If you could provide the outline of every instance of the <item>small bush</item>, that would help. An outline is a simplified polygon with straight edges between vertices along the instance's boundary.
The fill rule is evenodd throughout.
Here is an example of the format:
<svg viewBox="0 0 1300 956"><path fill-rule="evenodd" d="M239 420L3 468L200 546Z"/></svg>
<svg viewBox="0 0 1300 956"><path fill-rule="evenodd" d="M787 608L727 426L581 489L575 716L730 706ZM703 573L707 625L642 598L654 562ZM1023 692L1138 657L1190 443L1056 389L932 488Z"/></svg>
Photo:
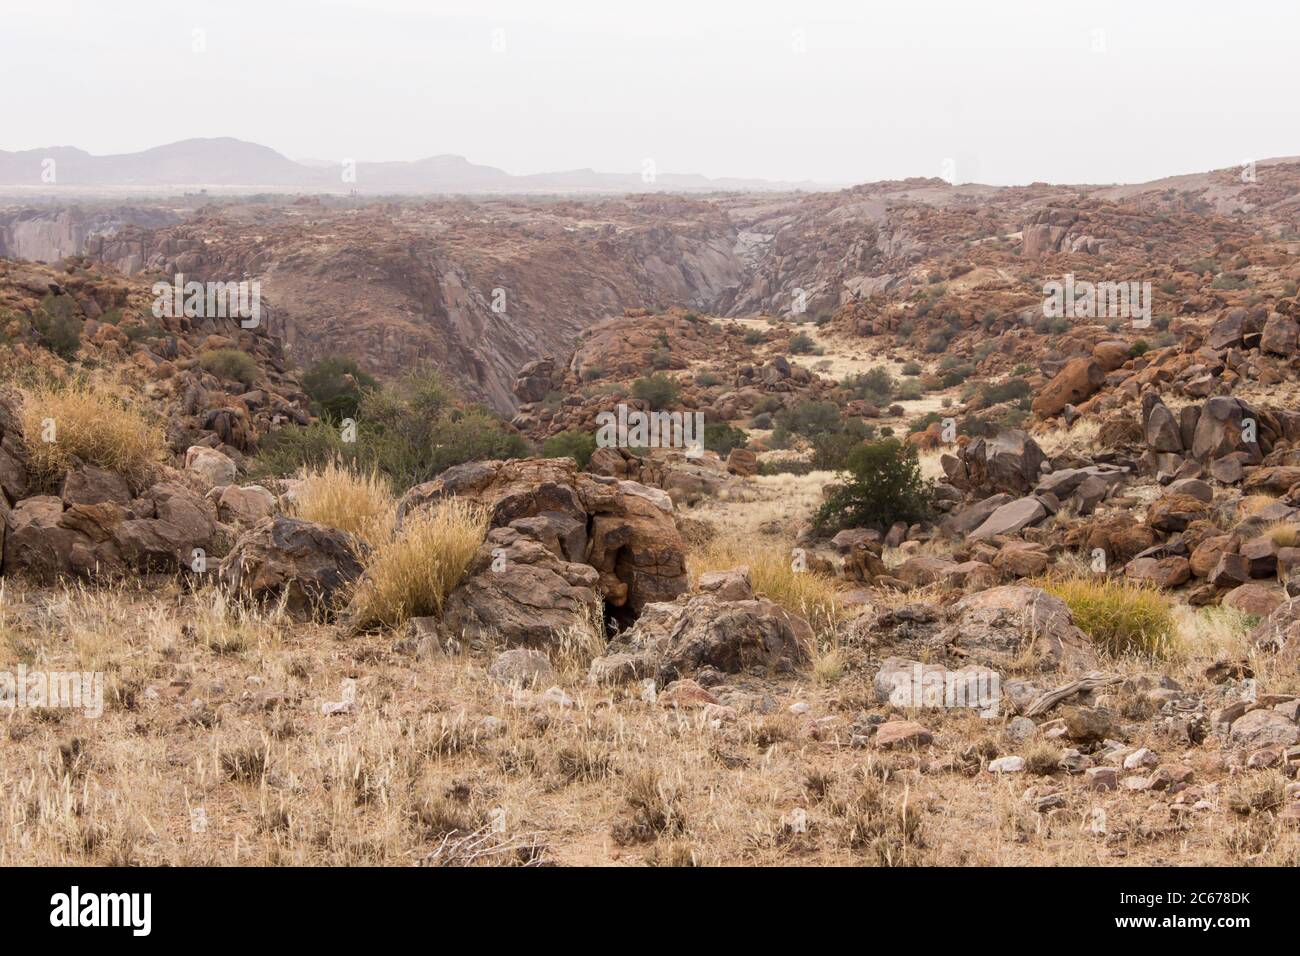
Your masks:
<svg viewBox="0 0 1300 956"><path fill-rule="evenodd" d="M679 387L673 379L663 374L655 374L635 380L632 386L633 396L648 403L654 411L668 408L677 403L679 396Z"/></svg>
<svg viewBox="0 0 1300 956"><path fill-rule="evenodd" d="M302 381L304 390L312 401L317 414L334 422L356 417L365 391L375 389L378 384L374 378L359 367L355 360L343 358L326 358L316 363L304 374Z"/></svg>
<svg viewBox="0 0 1300 956"><path fill-rule="evenodd" d="M32 318L32 325L42 345L65 359L73 359L80 347L80 337L83 323L79 313L79 308L71 295L48 295L44 297Z"/></svg>
<svg viewBox="0 0 1300 956"><path fill-rule="evenodd" d="M1062 599L1070 608L1075 624L1099 647L1113 654L1138 654L1150 657L1165 657L1172 651L1177 631L1169 599L1155 589L1120 580L1086 577L1068 577L1048 580L1043 585L1044 589Z"/></svg>
<svg viewBox="0 0 1300 956"><path fill-rule="evenodd" d="M559 458L568 457L573 459L581 470L586 468L597 446L595 435L589 432L577 430L567 430L545 439L541 450L544 458Z"/></svg>
<svg viewBox="0 0 1300 956"><path fill-rule="evenodd" d="M695 382L698 386L705 387L714 387L723 384L724 379L720 374L709 371L703 371L695 374Z"/></svg>
<svg viewBox="0 0 1300 956"><path fill-rule="evenodd" d="M222 379L238 382L247 387L256 380L258 372L256 364L251 356L237 349L218 349L204 351L199 357L199 364L202 369Z"/></svg>
<svg viewBox="0 0 1300 956"><path fill-rule="evenodd" d="M139 488L166 453L165 433L161 426L151 421L138 409L120 399L118 390L98 383L78 382L74 384L38 387L24 394L21 412L24 445L28 455L30 469L43 481L52 481L60 476L74 456L84 462L119 473ZM46 435L52 435L53 441L45 441Z"/></svg>
<svg viewBox="0 0 1300 956"><path fill-rule="evenodd" d="M387 541L392 535L395 503L387 482L373 469L368 472L357 472L334 460L321 468L307 473L297 493L295 511L302 518L342 530L372 547Z"/></svg>
<svg viewBox="0 0 1300 956"><path fill-rule="evenodd" d="M922 365L915 361L907 361L902 365L901 370L902 374L906 376L913 377L920 376L923 371Z"/></svg>
<svg viewBox="0 0 1300 956"><path fill-rule="evenodd" d="M813 520L816 528L823 532L856 527L887 527L898 521L918 521L928 516L933 493L932 484L923 480L915 450L892 437L859 446L848 455L845 464L849 477L845 483L835 486Z"/></svg>
<svg viewBox="0 0 1300 956"><path fill-rule="evenodd" d="M365 570L352 599L353 623L359 627L383 626L395 627L416 616L441 615L446 597L460 581L487 532L489 517L486 509L452 498L435 507L408 514L397 536L381 544L370 553Z"/></svg>
<svg viewBox="0 0 1300 956"><path fill-rule="evenodd" d="M788 347L788 351L794 355L812 354L815 351L816 345L814 341L807 333L799 332L790 339Z"/></svg>
<svg viewBox="0 0 1300 956"><path fill-rule="evenodd" d="M705 425L703 436L704 448L714 451L721 457L725 459L733 448L746 446L749 437L742 429L734 427L724 422L716 422Z"/></svg>

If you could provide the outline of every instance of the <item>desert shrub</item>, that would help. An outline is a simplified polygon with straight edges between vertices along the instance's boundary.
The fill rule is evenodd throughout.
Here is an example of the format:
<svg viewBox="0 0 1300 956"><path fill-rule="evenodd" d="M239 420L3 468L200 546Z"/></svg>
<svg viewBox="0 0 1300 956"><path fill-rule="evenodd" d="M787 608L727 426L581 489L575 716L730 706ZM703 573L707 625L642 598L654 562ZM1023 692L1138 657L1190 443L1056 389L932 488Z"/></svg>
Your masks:
<svg viewBox="0 0 1300 956"><path fill-rule="evenodd" d="M977 410L1012 401L1023 401L1028 398L1032 390L1028 382L1016 377L1000 383L985 382L977 388L970 404L973 409Z"/></svg>
<svg viewBox="0 0 1300 956"><path fill-rule="evenodd" d="M800 332L790 338L788 346L788 351L795 355L810 354L814 352L816 348L815 341L806 333Z"/></svg>
<svg viewBox="0 0 1300 956"><path fill-rule="evenodd" d="M344 431L326 422L277 429L262 440L260 451L251 468L258 475L281 476L294 474L305 466L319 468L336 459L350 463L354 469L364 472L375 469L399 490L431 479L450 467L469 461L524 457L530 449L522 437L509 431L500 418L481 406L460 406L437 372L420 372L380 389L364 393L357 413L354 441L344 441Z"/></svg>
<svg viewBox="0 0 1300 956"><path fill-rule="evenodd" d="M391 538L395 513L395 504L388 482L374 469L364 472L354 470L337 461L329 461L326 466L306 472L296 495L294 510L299 517L342 530L370 546L376 546Z"/></svg>
<svg viewBox="0 0 1300 956"><path fill-rule="evenodd" d="M1044 589L1062 599L1070 608L1075 624L1099 647L1113 654L1137 654L1153 657L1165 657L1173 650L1177 631L1169 598L1153 588L1138 585L1127 581L1096 577L1073 576L1049 579L1043 583Z"/></svg>
<svg viewBox="0 0 1300 956"><path fill-rule="evenodd" d="M753 417L748 424L750 428L761 430L771 430L774 426L773 418L770 413L764 412Z"/></svg>
<svg viewBox="0 0 1300 956"><path fill-rule="evenodd" d="M764 476L773 476L785 474L798 475L805 475L817 470L817 466L813 462L790 458L769 460L760 460L758 474Z"/></svg>
<svg viewBox="0 0 1300 956"><path fill-rule="evenodd" d="M803 617L819 631L830 629L841 616L835 578L808 570L799 563L795 552L775 545L755 546L752 542L722 539L713 539L705 549L688 555L688 571L693 581L706 572L748 567L754 592Z"/></svg>
<svg viewBox="0 0 1300 956"><path fill-rule="evenodd" d="M703 371L695 374L695 383L702 387L714 387L722 384L724 380L720 374L710 371Z"/></svg>
<svg viewBox="0 0 1300 956"><path fill-rule="evenodd" d="M900 383L896 390L894 397L901 401L912 401L919 400L924 395L924 390L920 382L914 379Z"/></svg>
<svg viewBox="0 0 1300 956"><path fill-rule="evenodd" d="M963 383L974 373L975 369L971 364L959 361L955 361L946 367L941 366L940 378L944 388L951 388Z"/></svg>
<svg viewBox="0 0 1300 956"><path fill-rule="evenodd" d="M246 353L237 349L217 349L204 351L199 357L199 364L202 369L222 379L238 382L249 387L256 379L258 372L256 364L252 357Z"/></svg>
<svg viewBox="0 0 1300 956"><path fill-rule="evenodd" d="M441 616L446 597L459 582L487 532L490 515L481 507L453 498L434 507L420 510L406 516L399 533L376 547L368 556L365 570L352 598L353 621L357 627L395 627L416 616Z"/></svg>
<svg viewBox="0 0 1300 956"><path fill-rule="evenodd" d="M1133 343L1128 352L1130 357L1138 357L1150 350L1151 346L1145 339L1139 339Z"/></svg>
<svg viewBox="0 0 1300 956"><path fill-rule="evenodd" d="M355 418L365 391L376 389L378 382L352 359L330 357L317 362L303 375L302 381L304 390L312 401L315 413L334 422L347 418Z"/></svg>
<svg viewBox="0 0 1300 956"><path fill-rule="evenodd" d="M794 436L802 436L813 448L813 462L819 469L837 469L842 467L849 453L870 435L870 429L860 419L842 416L839 407L832 403L803 401L793 409L784 410L776 415L772 442L777 447L787 447Z"/></svg>
<svg viewBox="0 0 1300 956"><path fill-rule="evenodd" d="M933 492L932 484L923 479L915 449L904 445L894 437L860 445L847 456L844 467L848 474L847 482L834 486L815 516L814 525L823 532L856 527L886 527L897 521L911 522L923 519L929 514Z"/></svg>
<svg viewBox="0 0 1300 956"><path fill-rule="evenodd" d="M902 365L901 370L903 375L911 377L920 376L923 371L922 365L915 361L909 360Z"/></svg>
<svg viewBox="0 0 1300 956"><path fill-rule="evenodd" d="M672 357L671 350L667 347L661 347L652 352L650 364L652 368L659 370L667 369L672 366Z"/></svg>
<svg viewBox="0 0 1300 956"><path fill-rule="evenodd" d="M927 339L924 345L924 351L928 353L935 354L945 351L951 339L951 334L942 330L933 332Z"/></svg>
<svg viewBox="0 0 1300 956"><path fill-rule="evenodd" d="M652 375L638 379L632 384L632 393L634 397L647 402L653 410L662 410L670 407L678 401L679 395L679 387L673 379L665 375L656 373Z"/></svg>
<svg viewBox="0 0 1300 956"><path fill-rule="evenodd" d="M703 433L704 448L715 451L719 456L725 458L733 448L742 447L748 442L748 435L742 429L734 427L724 422L716 422L705 425Z"/></svg>
<svg viewBox="0 0 1300 956"><path fill-rule="evenodd" d="M893 396L896 388L896 383L887 368L879 366L870 369L866 372L846 377L842 384L855 397L871 401L877 404L887 403Z"/></svg>
<svg viewBox="0 0 1300 956"><path fill-rule="evenodd" d="M763 342L765 337L763 332L757 329L750 329L745 333L743 341L748 345L752 346L757 345Z"/></svg>
<svg viewBox="0 0 1300 956"><path fill-rule="evenodd" d="M603 377L605 373L604 368L598 364L589 366L582 370L581 377L583 382L592 382Z"/></svg>
<svg viewBox="0 0 1300 956"><path fill-rule="evenodd" d="M548 437L544 442L541 449L543 457L552 458L568 457L573 459L582 470L586 468L596 448L596 439L594 433L578 430L567 430Z"/></svg>
<svg viewBox="0 0 1300 956"><path fill-rule="evenodd" d="M32 317L31 323L40 343L49 350L69 360L75 356L79 349L82 324L79 308L72 296L48 294L43 299Z"/></svg>

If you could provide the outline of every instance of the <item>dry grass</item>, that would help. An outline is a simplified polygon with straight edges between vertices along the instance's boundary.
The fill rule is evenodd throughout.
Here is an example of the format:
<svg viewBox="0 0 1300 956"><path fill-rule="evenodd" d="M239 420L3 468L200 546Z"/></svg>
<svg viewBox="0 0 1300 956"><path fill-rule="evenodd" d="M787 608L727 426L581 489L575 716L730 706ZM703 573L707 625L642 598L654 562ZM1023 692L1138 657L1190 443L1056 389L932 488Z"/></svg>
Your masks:
<svg viewBox="0 0 1300 956"><path fill-rule="evenodd" d="M360 627L380 626L395 627L415 616L441 615L445 599L460 580L486 534L490 517L485 509L455 498L409 516L396 537L380 543L369 555L365 572L353 596L352 603L355 624Z"/></svg>
<svg viewBox="0 0 1300 956"><path fill-rule="evenodd" d="M296 495L295 513L302 518L342 530L370 547L375 547L392 538L395 522L395 502L387 482L374 470L367 473L357 472L335 461L317 470L306 473Z"/></svg>
<svg viewBox="0 0 1300 956"><path fill-rule="evenodd" d="M1273 524L1264 532L1276 546L1292 548L1300 546L1300 524L1293 522L1281 521Z"/></svg>
<svg viewBox="0 0 1300 956"><path fill-rule="evenodd" d="M1063 600L1070 608L1076 625L1100 648L1113 655L1134 654L1151 658L1168 658L1176 649L1178 632L1170 600L1157 590L1118 579L1096 577L1070 576L1049 578L1039 583L1043 588Z"/></svg>
<svg viewBox="0 0 1300 956"><path fill-rule="evenodd" d="M78 381L61 385L39 385L24 392L21 411L24 444L33 471L45 481L56 479L74 456L87 463L120 473L137 487L142 485L166 453L165 430L136 407L122 400L120 390L101 382Z"/></svg>
<svg viewBox="0 0 1300 956"><path fill-rule="evenodd" d="M786 609L802 616L819 632L828 632L841 617L835 578L809 570L797 570L797 552L775 545L755 545L736 541L715 539L710 545L688 555L688 570L693 582L704 573L748 566L754 591Z"/></svg>

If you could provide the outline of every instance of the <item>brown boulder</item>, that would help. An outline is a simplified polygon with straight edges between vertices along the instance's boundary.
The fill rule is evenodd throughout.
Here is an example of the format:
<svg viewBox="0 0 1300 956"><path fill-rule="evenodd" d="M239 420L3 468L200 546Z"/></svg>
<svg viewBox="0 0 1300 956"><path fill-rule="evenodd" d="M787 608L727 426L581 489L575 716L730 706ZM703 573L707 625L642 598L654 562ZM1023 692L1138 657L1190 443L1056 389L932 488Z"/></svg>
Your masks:
<svg viewBox="0 0 1300 956"><path fill-rule="evenodd" d="M1033 401L1032 409L1035 414L1044 419L1057 415L1068 405L1078 405L1096 393L1105 383L1106 373L1097 362L1089 358L1077 358L1069 361L1064 367L1043 389Z"/></svg>
<svg viewBox="0 0 1300 956"><path fill-rule="evenodd" d="M362 568L349 537L342 531L313 522L280 516L263 519L239 538L220 566L220 577L225 585L242 596L259 601L283 602L287 611L298 616L306 616L319 611L328 612L341 603L351 585L361 576Z"/></svg>

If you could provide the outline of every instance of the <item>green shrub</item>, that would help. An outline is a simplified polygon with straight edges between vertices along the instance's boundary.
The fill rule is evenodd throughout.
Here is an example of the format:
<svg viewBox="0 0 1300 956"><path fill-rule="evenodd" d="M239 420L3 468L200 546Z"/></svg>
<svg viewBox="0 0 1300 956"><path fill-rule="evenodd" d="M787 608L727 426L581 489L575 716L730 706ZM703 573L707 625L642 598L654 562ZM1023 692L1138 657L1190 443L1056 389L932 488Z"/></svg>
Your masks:
<svg viewBox="0 0 1300 956"><path fill-rule="evenodd" d="M887 368L877 366L870 369L866 372L846 377L842 384L856 397L879 404L887 403L893 396L896 388L896 383Z"/></svg>
<svg viewBox="0 0 1300 956"><path fill-rule="evenodd" d="M923 479L915 449L904 445L895 438L887 438L880 441L860 445L848 455L845 464L849 480L834 487L815 517L814 524L818 531L825 533L845 528L868 527L886 528L897 521L914 522L928 517L933 491L932 484Z"/></svg>
<svg viewBox="0 0 1300 956"><path fill-rule="evenodd" d="M748 443L748 435L742 429L734 427L724 422L716 422L705 425L703 435L704 448L714 451L722 458L726 458L732 449L736 447L742 447Z"/></svg>
<svg viewBox="0 0 1300 956"><path fill-rule="evenodd" d="M32 317L32 326L41 345L65 359L71 360L79 350L82 324L78 306L72 296L47 294Z"/></svg>
<svg viewBox="0 0 1300 956"><path fill-rule="evenodd" d="M790 339L788 347L789 352L795 355L810 354L814 352L816 348L814 340L807 334L803 332L799 332Z"/></svg>
<svg viewBox="0 0 1300 956"><path fill-rule="evenodd" d="M648 403L652 410L663 410L677 403L680 394L678 385L673 379L665 375L656 373L652 375L638 379L632 384L632 392L633 396Z"/></svg>
<svg viewBox="0 0 1300 956"><path fill-rule="evenodd" d="M543 457L550 458L570 457L577 463L580 469L586 468L597 446L595 435L589 432L578 430L567 430L551 436L544 441L541 449Z"/></svg>
<svg viewBox="0 0 1300 956"><path fill-rule="evenodd" d="M258 372L257 365L250 355L237 349L217 349L204 351L199 357L199 364L202 369L224 380L239 382L246 387L251 386L256 379Z"/></svg>
<svg viewBox="0 0 1300 956"><path fill-rule="evenodd" d="M469 461L525 457L530 448L520 435L510 432L500 418L481 406L460 407L436 372L415 373L392 385L364 393L356 416L355 441L344 441L344 430L322 420L305 427L281 428L267 435L251 468L259 476L290 476L304 466L319 468L338 458L365 472L374 469L388 477L397 491L431 479L450 467Z"/></svg>
<svg viewBox="0 0 1300 956"><path fill-rule="evenodd" d="M764 341L765 337L763 332L757 329L749 329L744 336L744 340L745 344L752 346L758 345Z"/></svg>
<svg viewBox="0 0 1300 956"><path fill-rule="evenodd" d="M377 382L352 359L330 357L317 362L304 374L302 379L304 390L312 401L314 413L335 422L356 417L364 392L377 387Z"/></svg>
<svg viewBox="0 0 1300 956"><path fill-rule="evenodd" d="M913 401L918 400L923 397L924 392L921 384L918 380L912 379L899 384L894 397L901 401Z"/></svg>
<svg viewBox="0 0 1300 956"><path fill-rule="evenodd" d="M703 371L695 375L695 382L698 386L705 387L714 387L722 384L724 380L722 376L714 372L708 371Z"/></svg>
<svg viewBox="0 0 1300 956"><path fill-rule="evenodd" d="M917 361L907 361L902 366L901 370L903 375L913 377L921 375L923 370L922 366Z"/></svg>

